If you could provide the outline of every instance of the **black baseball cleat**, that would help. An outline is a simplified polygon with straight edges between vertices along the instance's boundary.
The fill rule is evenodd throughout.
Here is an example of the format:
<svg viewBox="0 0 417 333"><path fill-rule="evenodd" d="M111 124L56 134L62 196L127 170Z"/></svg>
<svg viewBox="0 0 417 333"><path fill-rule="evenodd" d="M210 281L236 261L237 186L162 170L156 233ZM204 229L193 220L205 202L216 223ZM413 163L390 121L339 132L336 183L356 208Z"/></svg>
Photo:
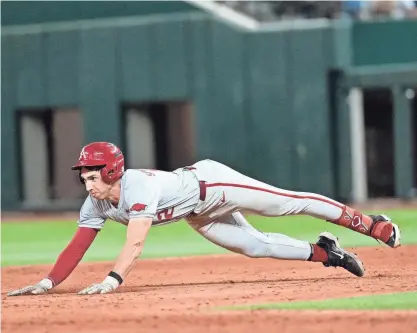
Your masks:
<svg viewBox="0 0 417 333"><path fill-rule="evenodd" d="M393 228L392 234L391 235L387 242L383 242L393 248L399 247L401 244L400 245L401 235L400 230L397 224L393 223L389 217L385 215L368 215L372 218L373 222L371 229L378 223L383 222L388 222L392 224Z"/></svg>
<svg viewBox="0 0 417 333"><path fill-rule="evenodd" d="M342 267L356 276L361 277L364 275L365 271L363 264L355 254L346 251L341 248L338 241L338 238L328 232L324 232L319 235L319 238L316 244L327 252L328 256L328 262L323 264L324 266L329 267L331 266L336 267Z"/></svg>

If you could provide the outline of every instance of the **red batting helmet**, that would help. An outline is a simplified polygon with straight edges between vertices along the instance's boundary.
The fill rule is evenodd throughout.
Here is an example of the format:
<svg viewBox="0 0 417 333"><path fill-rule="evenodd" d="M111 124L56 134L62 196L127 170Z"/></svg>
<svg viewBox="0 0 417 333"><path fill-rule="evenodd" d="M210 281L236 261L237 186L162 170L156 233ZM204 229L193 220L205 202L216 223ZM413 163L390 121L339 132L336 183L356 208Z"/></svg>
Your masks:
<svg viewBox="0 0 417 333"><path fill-rule="evenodd" d="M104 182L111 183L122 177L124 172L124 156L120 149L112 143L104 142L93 142L83 147L80 154L78 162L70 169L75 170L79 170L84 167L103 167L100 171Z"/></svg>

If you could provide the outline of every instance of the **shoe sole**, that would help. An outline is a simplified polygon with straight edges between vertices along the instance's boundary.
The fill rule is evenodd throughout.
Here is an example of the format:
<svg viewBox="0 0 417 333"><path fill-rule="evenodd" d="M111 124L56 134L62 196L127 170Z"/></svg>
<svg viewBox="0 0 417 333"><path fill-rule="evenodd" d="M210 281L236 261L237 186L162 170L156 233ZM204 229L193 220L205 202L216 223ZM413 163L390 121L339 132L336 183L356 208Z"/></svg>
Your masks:
<svg viewBox="0 0 417 333"><path fill-rule="evenodd" d="M398 224L392 223L392 219L385 215L381 215L387 222L391 222L393 226L395 233L396 237L393 246L386 244L389 246L393 248L396 248L400 246L401 234Z"/></svg>
<svg viewBox="0 0 417 333"><path fill-rule="evenodd" d="M400 230L398 226L399 225L397 225L393 223L393 227L395 232L396 238L395 236L395 241L393 245L393 246L390 247L395 248L396 248L400 246L401 244L400 245L401 235Z"/></svg>
<svg viewBox="0 0 417 333"><path fill-rule="evenodd" d="M329 239L335 242L336 246L347 255L353 257L358 264L359 264L362 274L360 275L353 274L360 277L362 277L365 273L365 269L363 264L361 260L353 253L346 251L342 248L341 248L337 237L328 232L323 232L321 233L320 233L319 237L324 237Z"/></svg>
<svg viewBox="0 0 417 333"><path fill-rule="evenodd" d="M320 233L319 237L324 237L329 239L335 242L337 247L341 248L340 247L340 245L338 241L338 238L330 233L331 232L324 232Z"/></svg>

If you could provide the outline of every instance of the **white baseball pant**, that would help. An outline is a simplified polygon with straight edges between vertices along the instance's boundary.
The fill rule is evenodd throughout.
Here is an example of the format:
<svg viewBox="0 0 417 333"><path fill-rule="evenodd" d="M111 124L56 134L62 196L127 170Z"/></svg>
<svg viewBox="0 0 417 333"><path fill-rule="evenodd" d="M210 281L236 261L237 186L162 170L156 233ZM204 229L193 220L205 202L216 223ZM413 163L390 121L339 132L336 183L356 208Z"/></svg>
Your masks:
<svg viewBox="0 0 417 333"><path fill-rule="evenodd" d="M251 257L267 257L280 259L307 260L312 252L309 242L295 239L279 233L263 233L249 224L242 214L244 212L271 217L276 217L288 215L306 215L325 220L337 220L343 212L344 205L327 197L314 193L296 192L277 188L244 175L229 167L213 160L204 160L192 165L193 170L199 181L204 182L205 199L199 202L192 216L187 219L190 225L203 236L212 242L231 251Z"/></svg>

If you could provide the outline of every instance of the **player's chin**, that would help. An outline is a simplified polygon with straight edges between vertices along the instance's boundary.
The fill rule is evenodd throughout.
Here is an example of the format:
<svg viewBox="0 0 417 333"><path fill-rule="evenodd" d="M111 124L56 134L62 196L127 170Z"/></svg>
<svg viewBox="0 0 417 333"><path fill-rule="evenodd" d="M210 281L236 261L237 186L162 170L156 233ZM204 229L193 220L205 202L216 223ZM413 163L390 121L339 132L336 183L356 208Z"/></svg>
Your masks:
<svg viewBox="0 0 417 333"><path fill-rule="evenodd" d="M91 194L93 198L98 199L96 200L101 200L103 199L103 195L99 193L93 193L95 194Z"/></svg>

